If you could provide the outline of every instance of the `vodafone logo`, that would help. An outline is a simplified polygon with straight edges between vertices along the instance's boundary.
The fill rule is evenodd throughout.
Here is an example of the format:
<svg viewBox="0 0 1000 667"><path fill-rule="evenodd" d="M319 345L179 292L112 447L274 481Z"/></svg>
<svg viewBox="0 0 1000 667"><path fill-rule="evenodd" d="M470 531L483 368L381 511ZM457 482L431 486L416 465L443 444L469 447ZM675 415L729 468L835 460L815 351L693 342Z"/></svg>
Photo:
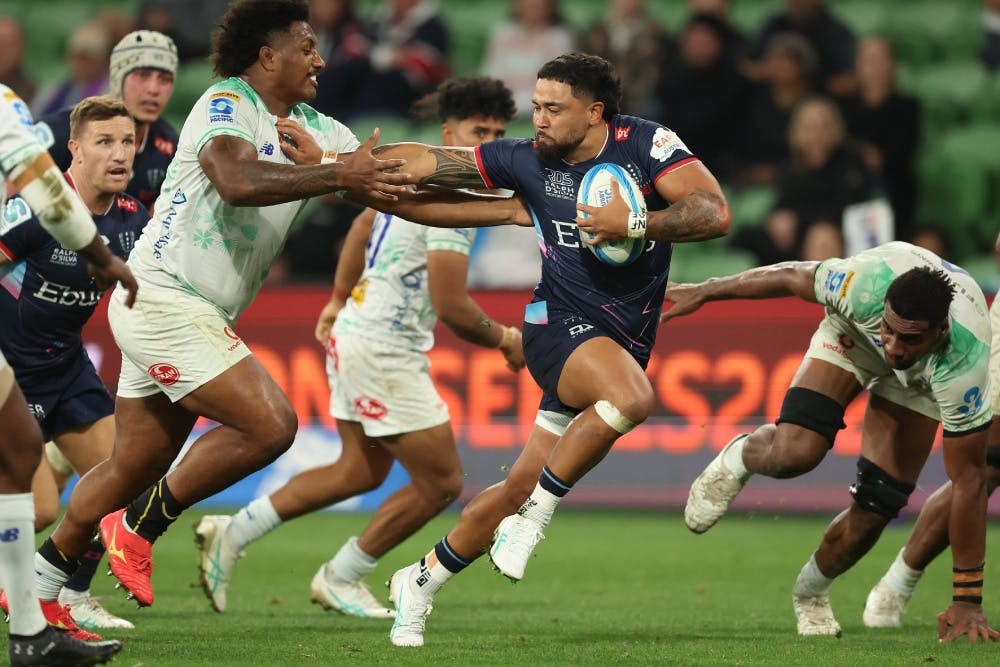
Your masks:
<svg viewBox="0 0 1000 667"><path fill-rule="evenodd" d="M228 326L223 328L224 335L235 342L228 347L227 351L231 352L242 344L242 341L238 334Z"/></svg>
<svg viewBox="0 0 1000 667"><path fill-rule="evenodd" d="M846 350L851 349L855 347L855 342L848 335L843 333L838 336L838 341L842 347Z"/></svg>
<svg viewBox="0 0 1000 667"><path fill-rule="evenodd" d="M382 403L375 399L370 397L360 397L354 401L354 408L359 415L365 418L379 420L384 418L387 413L387 409Z"/></svg>
<svg viewBox="0 0 1000 667"><path fill-rule="evenodd" d="M179 370L173 365L166 363L158 363L150 366L147 371L154 380L165 386L169 386L175 384L180 378Z"/></svg>

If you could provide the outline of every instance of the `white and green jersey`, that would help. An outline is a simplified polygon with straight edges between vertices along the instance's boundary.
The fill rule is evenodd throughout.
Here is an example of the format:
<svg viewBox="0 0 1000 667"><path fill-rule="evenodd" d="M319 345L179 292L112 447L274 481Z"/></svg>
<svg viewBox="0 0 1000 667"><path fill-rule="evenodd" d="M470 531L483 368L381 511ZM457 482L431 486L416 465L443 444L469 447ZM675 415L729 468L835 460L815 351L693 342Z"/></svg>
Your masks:
<svg viewBox="0 0 1000 667"><path fill-rule="evenodd" d="M444 250L468 255L475 235L473 229L446 229L427 227L385 213L377 213L365 252L365 267L361 278L336 320L333 331L335 335L351 334L407 347L412 350L426 352L433 346L433 331L436 321L428 290L427 255L429 251Z"/></svg>
<svg viewBox="0 0 1000 667"><path fill-rule="evenodd" d="M0 84L0 172L0 176L6 176L19 164L28 157L36 155L44 151L33 133L34 124L28 106L7 86ZM6 199L6 179L0 177L0 207Z"/></svg>
<svg viewBox="0 0 1000 667"><path fill-rule="evenodd" d="M194 105L182 128L176 154L168 169L153 216L130 255L129 263L140 283L191 292L216 305L224 317L232 322L253 301L272 263L282 248L291 224L306 202L302 200L264 207L237 207L225 203L202 169L198 159L199 152L212 138L224 135L238 137L256 146L261 161L292 164L279 148L276 119L253 89L239 78L231 78L211 86ZM301 103L293 108L289 117L307 130L323 150L341 153L353 152L360 143L347 127Z"/></svg>
<svg viewBox="0 0 1000 667"><path fill-rule="evenodd" d="M991 420L989 364L991 330L986 302L982 292L973 278L964 270L943 260L931 252L905 242L891 242L847 258L822 261L815 275L814 289L817 300L826 306L827 315L849 325L859 332L856 344L869 346L879 357L884 359L880 331L887 289L896 277L913 268L924 266L944 271L956 287L949 313L950 330L947 342L906 370L895 370L886 365L886 374L891 371L903 386L925 387L939 406L944 432L950 435L973 431Z"/></svg>

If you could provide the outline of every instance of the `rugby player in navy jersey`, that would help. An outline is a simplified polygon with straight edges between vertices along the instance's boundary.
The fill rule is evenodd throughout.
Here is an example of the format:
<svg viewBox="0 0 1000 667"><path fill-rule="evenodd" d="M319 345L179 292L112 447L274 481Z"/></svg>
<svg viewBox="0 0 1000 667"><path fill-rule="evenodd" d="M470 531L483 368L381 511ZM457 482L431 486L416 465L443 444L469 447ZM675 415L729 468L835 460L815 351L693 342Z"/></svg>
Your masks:
<svg viewBox="0 0 1000 667"><path fill-rule="evenodd" d="M110 56L109 75L109 93L121 98L136 122L136 151L132 175L125 192L138 199L151 211L160 191L168 167L176 151L178 133L162 116L173 92L175 75L178 63L177 49L173 41L167 36L155 31L137 30L126 35L114 48ZM41 117L38 122L36 132L50 143L49 150L58 167L64 171L69 168L73 157L67 145L70 135L70 107Z"/></svg>
<svg viewBox="0 0 1000 667"><path fill-rule="evenodd" d="M73 620L58 603L40 604L33 578L33 549L34 502L30 489L32 475L40 460L42 440L38 424L29 411L24 397L4 356L0 353L0 422L4 434L0 441L0 584L4 587L10 624L7 654L11 665L61 664L68 665L104 663L120 650L122 644L117 641L90 643L77 639ZM88 261L91 272L103 287L119 282L129 291L128 306L134 302L138 286L129 268L110 252L82 203L72 192L34 134L34 124L27 106L14 92L0 83L0 177L0 204L6 199L7 179L32 209L37 211L40 224L66 248L76 251ZM10 320L3 318L1 330L6 330ZM49 622L60 625L64 632L49 626Z"/></svg>
<svg viewBox="0 0 1000 667"><path fill-rule="evenodd" d="M533 98L535 139L502 139L471 149L404 144L375 149L381 156L405 158L405 170L416 183L464 188L503 188L516 191L533 217L543 257L542 276L525 316L523 342L527 366L544 392L533 431L507 479L479 494L464 510L457 526L420 561L393 574L389 597L397 606L397 617L389 637L397 646L422 646L425 621L435 592L450 578L482 553L497 530L490 556L496 566L512 580L522 578L526 562L563 495L608 453L616 440L649 417L654 405L653 389L644 371L654 340L666 284L673 242L706 240L728 233L730 212L717 180L671 130L644 119L619 114L620 83L609 62L595 56L569 53L544 64L540 70ZM599 217L587 227L606 236L644 237L648 243L640 258L626 268L602 265L581 243L578 230L577 191L587 169L605 161L623 166L643 190L649 211L646 220L631 216L618 195ZM440 225L453 224L440 210L409 213L408 219ZM463 227L478 224L467 205L467 219L453 222Z"/></svg>
<svg viewBox="0 0 1000 667"><path fill-rule="evenodd" d="M44 230L28 203L16 196L6 203L0 249L0 315L6 324L0 332L0 344L45 438L53 441L80 475L109 456L114 444L114 402L85 351L80 331L93 313L102 293L75 252L63 248ZM71 111L69 147L74 158L65 176L91 214L99 232L116 256L126 258L150 216L141 202L125 194L135 151L135 125L125 105L113 96L101 96L84 99ZM104 551L97 541L58 598L61 605L70 605L73 618L81 628L133 628L132 624L107 612L89 593L90 582ZM58 491L52 486L38 483L45 478L44 463L33 484L37 508L49 505L58 510Z"/></svg>

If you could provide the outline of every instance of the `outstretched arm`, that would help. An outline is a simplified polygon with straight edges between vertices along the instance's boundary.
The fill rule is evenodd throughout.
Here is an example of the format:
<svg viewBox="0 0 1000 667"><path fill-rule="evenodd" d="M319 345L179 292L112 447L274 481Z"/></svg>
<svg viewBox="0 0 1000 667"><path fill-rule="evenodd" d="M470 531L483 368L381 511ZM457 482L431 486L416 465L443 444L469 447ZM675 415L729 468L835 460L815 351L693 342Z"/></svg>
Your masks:
<svg viewBox="0 0 1000 667"><path fill-rule="evenodd" d="M986 478L986 430L965 435L944 438L943 454L946 471L952 484L951 506L949 513L949 535L953 556L953 571L954 591L953 602L938 618L939 640L950 641L966 635L971 642L980 639L997 641L1000 634L990 628L982 608L983 578L983 565L985 558L986 509L988 496Z"/></svg>
<svg viewBox="0 0 1000 667"><path fill-rule="evenodd" d="M363 273L365 261L365 247L372 230L376 212L370 208L366 208L355 217L343 244L336 268L333 288L330 299L321 311L313 334L320 344L326 346L334 323L354 287L359 281Z"/></svg>
<svg viewBox="0 0 1000 667"><path fill-rule="evenodd" d="M661 315L661 322L694 312L706 302L729 299L757 299L796 296L810 302L817 302L813 285L814 276L819 262L786 262L752 269L726 277L714 278L695 284L668 284L665 296L665 302L674 304L672 308Z"/></svg>
<svg viewBox="0 0 1000 667"><path fill-rule="evenodd" d="M382 159L399 158L406 161L406 171L412 179L408 182L420 185L436 185L451 188L468 188L479 189L488 187L477 166L474 149L463 147L432 146L425 144L409 142L407 143L388 144L374 148L372 154Z"/></svg>

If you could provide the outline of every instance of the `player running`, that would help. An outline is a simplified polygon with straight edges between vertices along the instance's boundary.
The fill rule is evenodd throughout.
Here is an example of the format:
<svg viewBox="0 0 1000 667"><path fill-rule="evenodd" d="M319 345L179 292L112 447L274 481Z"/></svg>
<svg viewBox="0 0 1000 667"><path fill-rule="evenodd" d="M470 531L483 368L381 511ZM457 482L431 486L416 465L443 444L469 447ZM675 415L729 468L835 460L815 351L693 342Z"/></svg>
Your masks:
<svg viewBox="0 0 1000 667"><path fill-rule="evenodd" d="M411 481L384 501L360 536L349 538L331 560L321 565L310 585L311 599L322 606L352 616L388 618L395 614L375 599L363 581L383 555L406 539L460 495L463 475L447 408L430 378L426 352L433 346L433 325L439 317L458 337L483 347L498 348L513 371L524 366L520 330L494 322L465 291L469 254L475 230L430 228L367 208L354 222L341 252L332 299L323 309L316 327L316 339L327 348L332 412L342 440L342 454L335 463L302 472L269 496L258 498L233 516L206 516L194 527L201 550L201 583L216 612L225 610L227 585L241 550L284 522L381 486L396 459L406 468ZM502 137L515 110L511 92L498 80L482 78L452 79L441 85L436 94L443 146L471 146ZM289 126L288 132L300 147L312 140L303 131Z"/></svg>

